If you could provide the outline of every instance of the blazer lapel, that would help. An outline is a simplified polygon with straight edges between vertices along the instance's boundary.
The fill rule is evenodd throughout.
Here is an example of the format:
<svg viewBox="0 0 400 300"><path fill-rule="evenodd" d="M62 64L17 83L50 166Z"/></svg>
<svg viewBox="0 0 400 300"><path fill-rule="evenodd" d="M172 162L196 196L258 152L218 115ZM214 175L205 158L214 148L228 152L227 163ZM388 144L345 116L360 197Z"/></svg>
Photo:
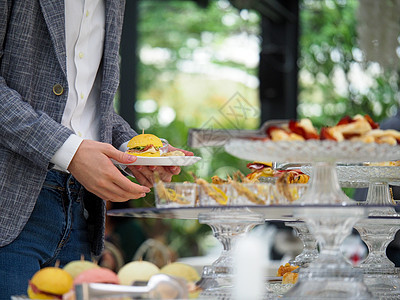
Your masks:
<svg viewBox="0 0 400 300"><path fill-rule="evenodd" d="M58 1L50 0L39 0L44 18L48 28L54 47L58 60L61 66L63 72L66 77L66 56L65 33L65 15L64 0L56 0Z"/></svg>
<svg viewBox="0 0 400 300"><path fill-rule="evenodd" d="M119 72L118 66L119 54L119 45L121 30L122 21L120 16L119 5L119 1L113 0L105 0L105 37L103 55L103 83L102 90L112 94L115 93L118 86Z"/></svg>

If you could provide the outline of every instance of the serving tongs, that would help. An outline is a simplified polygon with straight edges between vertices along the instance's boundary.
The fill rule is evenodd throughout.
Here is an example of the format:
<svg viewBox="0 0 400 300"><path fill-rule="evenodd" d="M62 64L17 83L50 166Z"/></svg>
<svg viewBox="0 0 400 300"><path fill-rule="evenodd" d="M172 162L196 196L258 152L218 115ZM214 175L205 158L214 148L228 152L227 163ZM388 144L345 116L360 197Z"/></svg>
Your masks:
<svg viewBox="0 0 400 300"><path fill-rule="evenodd" d="M195 128L189 129L188 136L188 144L190 147L197 148L213 146L222 146L226 144L230 139L237 138L266 138L267 134L266 132L269 127L274 126L278 126L288 124L289 120L270 120L263 123L259 130L223 129L201 128Z"/></svg>
<svg viewBox="0 0 400 300"><path fill-rule="evenodd" d="M110 299L128 297L135 299L141 299L145 298L156 299L187 299L189 294L188 289L187 282L183 279L163 274L157 274L152 276L146 286L130 286L96 283L84 283L75 286L75 294L76 300L90 300L106 298Z"/></svg>

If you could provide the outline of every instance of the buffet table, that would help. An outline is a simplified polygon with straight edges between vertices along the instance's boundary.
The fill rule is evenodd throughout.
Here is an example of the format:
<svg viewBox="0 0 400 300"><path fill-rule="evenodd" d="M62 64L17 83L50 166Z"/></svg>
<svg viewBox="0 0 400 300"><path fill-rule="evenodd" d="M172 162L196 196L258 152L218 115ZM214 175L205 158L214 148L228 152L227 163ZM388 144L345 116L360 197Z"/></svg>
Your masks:
<svg viewBox="0 0 400 300"><path fill-rule="evenodd" d="M215 205L201 206L202 195L200 198L200 206L188 206L174 204L170 207L140 208L110 211L109 215L131 217L189 219L196 219L212 228L214 235L223 245L221 256L212 264L204 267L200 287L204 290L201 294L202 298L219 299L233 299L233 269L231 253L232 245L237 238L244 235L255 226L269 220L304 223L319 245L319 255L300 268L298 282L294 285L278 291L267 282L264 299L275 299L279 297L286 299L375 299L389 299L400 297L397 269L388 263L384 251L400 226L400 218L395 210L396 206L389 197L388 183L395 183L400 180L400 172L396 166L388 170L378 167L360 171L363 167L362 162L400 160L400 147L382 144L343 141L339 143L327 140L290 141L274 142L244 139L232 139L225 144L225 151L242 159L259 161L294 162L308 166L312 174L306 190L301 194L299 199L291 203L268 205L240 205ZM353 268L340 252L340 245L351 232L355 226L370 249L368 260L358 268ZM342 192L341 185L366 185L370 186L371 194L366 202L358 203L349 198ZM372 282L390 282L383 287ZM383 232L391 233L383 239ZM376 268L381 262L385 262L381 268ZM339 179L337 173L342 172Z"/></svg>

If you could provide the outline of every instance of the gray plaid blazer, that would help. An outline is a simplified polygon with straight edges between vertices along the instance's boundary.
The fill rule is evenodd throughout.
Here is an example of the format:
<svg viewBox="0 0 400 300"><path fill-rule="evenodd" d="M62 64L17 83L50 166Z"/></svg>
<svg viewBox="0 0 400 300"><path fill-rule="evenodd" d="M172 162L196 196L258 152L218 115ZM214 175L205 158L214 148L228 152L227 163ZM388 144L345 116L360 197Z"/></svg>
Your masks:
<svg viewBox="0 0 400 300"><path fill-rule="evenodd" d="M0 246L6 245L13 241L21 231L29 218L32 211L48 170L50 159L72 132L60 124L68 92L66 69L66 60L64 0L0 0ZM119 83L119 47L125 0L105 0L106 8L105 40L103 57L101 65L103 75L99 103L101 115L101 141L113 144L116 148L135 134L131 127L113 110L113 99ZM103 246L104 228L104 202L86 191L88 201L91 224L92 249L95 254L99 254ZM60 87L54 85L61 85L64 91L60 95Z"/></svg>

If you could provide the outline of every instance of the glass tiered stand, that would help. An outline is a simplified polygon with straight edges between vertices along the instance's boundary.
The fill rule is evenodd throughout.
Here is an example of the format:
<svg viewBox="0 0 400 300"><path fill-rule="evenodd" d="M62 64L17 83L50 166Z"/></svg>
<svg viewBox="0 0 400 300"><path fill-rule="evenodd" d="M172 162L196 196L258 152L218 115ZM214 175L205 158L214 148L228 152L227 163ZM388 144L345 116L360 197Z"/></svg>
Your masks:
<svg viewBox="0 0 400 300"><path fill-rule="evenodd" d="M317 239L320 249L320 256L309 264L309 268L301 268L297 284L282 297L286 299L370 299L374 297L363 280L363 268L353 268L340 252L340 246L343 241L350 233L355 224L368 217L369 206L360 206L344 194L339 184L336 168L336 162L352 163L368 161L384 161L400 159L400 147L394 146L362 143L346 141L338 143L333 141L315 141L311 140L303 142L285 141L277 142L236 139L229 142L225 147L227 152L242 159L264 161L312 163L313 173L306 193L296 203L299 207L294 211L294 215L305 221L310 231Z"/></svg>
<svg viewBox="0 0 400 300"><path fill-rule="evenodd" d="M302 221L294 221L292 222L285 222L285 225L293 228L296 236L301 240L303 244L303 248L302 252L293 259L288 262L292 265L302 267L308 267L308 265L318 257L319 253L317 246L317 242L315 238L308 228L306 223Z"/></svg>
<svg viewBox="0 0 400 300"><path fill-rule="evenodd" d="M233 279L233 268L232 247L236 240L244 235L256 225L264 223L264 218L262 214L254 212L246 208L231 208L227 209L215 208L210 211L200 213L198 218L200 223L206 224L210 226L213 232L214 237L219 240L223 247L220 257L210 265L203 268L202 278L200 286L203 290L201 296L205 298L216 299L231 299L232 295Z"/></svg>
<svg viewBox="0 0 400 300"><path fill-rule="evenodd" d="M386 249L389 243L393 240L396 233L400 228L400 222L399 215L393 207L393 202L389 187L389 184L394 185L400 185L400 168L392 166L338 166L337 171L341 182L343 186L360 187L368 187L368 192L365 205L374 206L369 211L369 218L361 220L355 224L355 228L359 233L362 239L367 245L369 252L367 258L359 265L364 273L364 281L376 299L400 299L400 279L398 271L393 262L389 260L386 254Z"/></svg>

